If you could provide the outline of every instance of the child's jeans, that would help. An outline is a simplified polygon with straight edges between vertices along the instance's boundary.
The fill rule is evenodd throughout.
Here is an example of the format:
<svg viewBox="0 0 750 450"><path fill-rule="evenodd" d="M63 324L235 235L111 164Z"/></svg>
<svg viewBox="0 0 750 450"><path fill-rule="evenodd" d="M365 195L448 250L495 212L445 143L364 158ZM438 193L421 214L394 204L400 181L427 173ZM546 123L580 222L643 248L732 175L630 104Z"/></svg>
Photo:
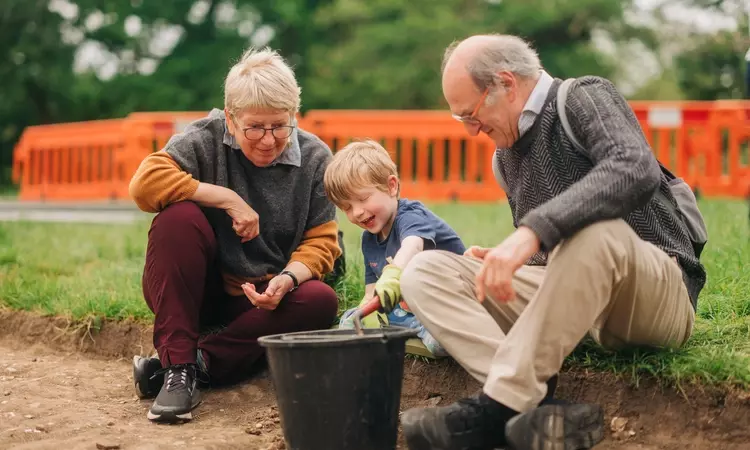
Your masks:
<svg viewBox="0 0 750 450"><path fill-rule="evenodd" d="M436 357L444 357L449 355L447 353L438 342L412 313L405 310L399 304L387 315L388 323L386 325L415 329L418 331L417 335L427 349L431 353ZM354 312L358 308L351 308L343 313L339 325L339 329L350 329L354 327L351 317ZM369 326L362 323L365 327L369 328Z"/></svg>

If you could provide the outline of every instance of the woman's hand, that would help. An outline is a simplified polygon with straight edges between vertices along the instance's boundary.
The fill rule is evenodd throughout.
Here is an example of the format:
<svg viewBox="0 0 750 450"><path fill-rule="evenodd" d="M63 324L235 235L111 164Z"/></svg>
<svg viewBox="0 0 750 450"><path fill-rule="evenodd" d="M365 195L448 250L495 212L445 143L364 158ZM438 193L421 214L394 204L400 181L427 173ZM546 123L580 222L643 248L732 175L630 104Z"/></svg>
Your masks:
<svg viewBox="0 0 750 450"><path fill-rule="evenodd" d="M261 293L257 292L255 286L249 282L242 285L243 291L253 305L259 308L269 310L275 310L282 299L294 286L292 279L287 275L278 275L270 280L265 291Z"/></svg>
<svg viewBox="0 0 750 450"><path fill-rule="evenodd" d="M241 237L241 242L244 243L258 236L259 232L259 216L236 192L231 189L207 183L201 182L191 199L192 200L203 206L222 209L226 211L233 221L233 228L236 234Z"/></svg>
<svg viewBox="0 0 750 450"><path fill-rule="evenodd" d="M226 209L227 214L231 217L233 222L232 227L237 235L241 237L241 244L253 239L259 235L259 216L247 203L238 196Z"/></svg>

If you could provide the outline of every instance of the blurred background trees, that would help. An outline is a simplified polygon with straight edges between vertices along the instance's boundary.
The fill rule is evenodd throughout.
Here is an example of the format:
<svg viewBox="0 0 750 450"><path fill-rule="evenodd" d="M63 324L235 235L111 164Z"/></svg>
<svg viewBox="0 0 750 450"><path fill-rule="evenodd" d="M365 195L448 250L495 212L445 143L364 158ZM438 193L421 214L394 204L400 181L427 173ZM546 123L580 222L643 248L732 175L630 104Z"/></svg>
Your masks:
<svg viewBox="0 0 750 450"><path fill-rule="evenodd" d="M120 117L134 111L205 110L222 105L222 83L227 70L249 45L276 47L294 66L303 91L303 110L325 108L429 109L446 107L440 91L439 67L444 47L454 40L476 33L496 32L517 34L531 41L538 50L546 69L558 78L594 74L611 78L631 99L685 99L706 100L745 97L745 54L750 46L747 16L743 0L212 0L174 0L166 2L139 0L3 0L0 10L0 84L0 184L8 183L12 147L27 125Z"/></svg>

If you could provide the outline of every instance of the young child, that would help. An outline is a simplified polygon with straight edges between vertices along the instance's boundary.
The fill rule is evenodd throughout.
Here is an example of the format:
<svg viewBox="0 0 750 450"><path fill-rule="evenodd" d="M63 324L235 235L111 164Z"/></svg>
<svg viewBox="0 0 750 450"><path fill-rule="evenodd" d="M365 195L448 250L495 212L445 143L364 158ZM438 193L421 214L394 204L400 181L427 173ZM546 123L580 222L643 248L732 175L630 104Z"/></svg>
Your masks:
<svg viewBox="0 0 750 450"><path fill-rule="evenodd" d="M410 311L401 297L400 286L401 271L414 255L424 250L437 249L463 254L465 250L463 242L452 228L420 202L399 198L400 184L395 164L386 150L375 141L367 140L351 143L336 152L324 175L324 186L326 193L333 203L346 214L348 220L364 229L362 236L362 250L365 266L365 294L361 305L377 294L387 315L377 312L363 319L363 325L368 328L376 328L382 325L402 326L418 329L418 336L430 354L435 357L447 356L445 351ZM350 315L354 312L355 308L344 313L339 327L348 328L352 326Z"/></svg>

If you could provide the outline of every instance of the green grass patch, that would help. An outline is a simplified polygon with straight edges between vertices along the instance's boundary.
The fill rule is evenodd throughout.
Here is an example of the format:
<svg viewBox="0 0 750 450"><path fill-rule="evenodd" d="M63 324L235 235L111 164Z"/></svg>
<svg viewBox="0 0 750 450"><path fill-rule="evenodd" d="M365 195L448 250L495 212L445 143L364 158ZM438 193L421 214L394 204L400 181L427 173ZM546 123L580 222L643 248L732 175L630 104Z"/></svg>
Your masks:
<svg viewBox="0 0 750 450"><path fill-rule="evenodd" d="M153 317L142 299L141 280L149 221L128 225L86 225L10 222L0 224L0 304L12 308L82 319L93 316L118 319L127 318L149 320ZM566 361L569 366L612 372L630 377L636 381L643 375L654 375L666 381L679 384L694 381L710 384L731 384L750 387L750 271L746 267L750 262L750 237L747 204L741 201L721 200L703 200L701 205L709 231L709 241L702 258L708 272L708 282L700 297L695 333L685 348L674 351L654 351L638 349L613 354L585 341ZM454 227L468 245L493 246L513 231L510 209L504 204L438 204L431 208ZM342 310L356 304L363 297L363 265L360 243L361 230L347 222L342 215L341 224L345 234L348 272L337 287Z"/></svg>

